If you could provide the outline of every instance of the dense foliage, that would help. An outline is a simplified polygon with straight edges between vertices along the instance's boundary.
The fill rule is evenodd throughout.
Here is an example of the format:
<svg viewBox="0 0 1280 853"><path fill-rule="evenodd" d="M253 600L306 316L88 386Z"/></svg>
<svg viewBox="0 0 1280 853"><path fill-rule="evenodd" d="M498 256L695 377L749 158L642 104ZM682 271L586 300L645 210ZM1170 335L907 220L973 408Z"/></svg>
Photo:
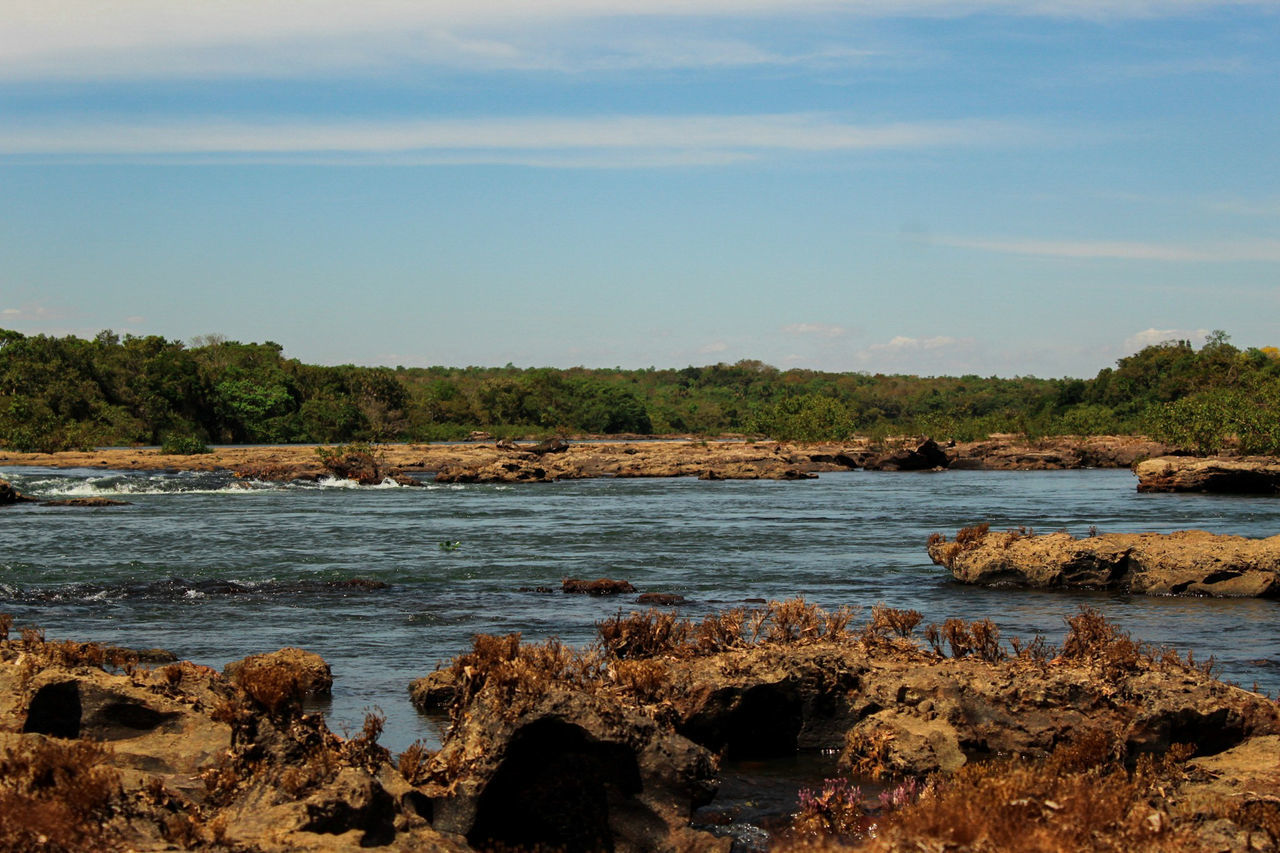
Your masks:
<svg viewBox="0 0 1280 853"><path fill-rule="evenodd" d="M185 344L155 336L139 337L103 332L91 340L0 331L0 445L19 450L49 450L112 445L165 445L194 453L209 443L281 443L459 439L478 429L502 436L570 434L760 433L774 438L809 440L915 433L966 440L1006 431L1037 435L1147 432L1192 450L1215 451L1232 444L1248 452L1280 452L1280 353L1273 348L1239 350L1217 332L1197 350L1184 340L1150 346L1089 379L930 377L776 369L757 361L673 369L384 368L309 365L285 357L278 343L241 343L210 336Z"/></svg>

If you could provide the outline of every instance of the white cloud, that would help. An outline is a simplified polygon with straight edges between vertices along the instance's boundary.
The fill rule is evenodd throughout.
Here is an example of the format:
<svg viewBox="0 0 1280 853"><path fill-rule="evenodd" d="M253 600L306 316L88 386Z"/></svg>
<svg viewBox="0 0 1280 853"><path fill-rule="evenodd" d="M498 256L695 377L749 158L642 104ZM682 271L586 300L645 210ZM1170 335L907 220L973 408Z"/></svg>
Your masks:
<svg viewBox="0 0 1280 853"><path fill-rule="evenodd" d="M1123 347L1124 353L1135 353L1148 346L1159 344L1168 341L1187 340L1195 344L1201 341L1211 333L1209 329L1163 329L1149 328L1131 336L1124 341Z"/></svg>
<svg viewBox="0 0 1280 853"><path fill-rule="evenodd" d="M934 242L953 247L1004 254L1085 259L1146 260L1172 262L1232 262L1247 261L1280 262L1280 239L1263 239L1200 243L1163 243L1103 240L1079 241L1021 239L979 239L959 237L941 237Z"/></svg>
<svg viewBox="0 0 1280 853"><path fill-rule="evenodd" d="M528 162L549 158L547 165L579 165L563 159L563 152L625 153L627 162L653 160L655 165L737 161L766 151L815 152L919 149L962 146L1019 144L1039 135L1033 128L1015 123L980 120L904 122L876 125L854 124L823 112L761 115L605 116L574 118L489 118L351 122L336 120L252 122L203 119L138 122L82 121L65 120L19 126L12 122L0 128L0 155L71 157L191 157L215 159L248 157L350 162L353 157L369 162Z"/></svg>
<svg viewBox="0 0 1280 853"><path fill-rule="evenodd" d="M879 352L925 351L966 346L973 344L971 339L962 339L945 336L937 336L925 338L917 338L902 336L896 336L886 343L870 345L867 350L874 353Z"/></svg>
<svg viewBox="0 0 1280 853"><path fill-rule="evenodd" d="M847 334L847 330L841 326L822 323L792 323L782 327L783 332L794 335L811 336L826 338L838 338Z"/></svg>
<svg viewBox="0 0 1280 853"><path fill-rule="evenodd" d="M536 67L579 67L599 56L600 32L577 44L573 35L586 23L612 26L618 45L610 61L639 63L643 66L736 64L803 60L804 53L782 58L748 44L716 40L628 47L623 31L634 28L637 19L746 18L761 20L812 14L868 17L957 16L985 13L1095 19L1166 17L1221 6L1270 7L1269 0L845 0L653 0L626 4L611 0L386 0L229 0L181 2L170 0L8 0L0 6L0 76L15 78L91 79L110 76L239 75L264 72L293 76L327 69L381 67L405 62L524 69Z"/></svg>
<svg viewBox="0 0 1280 853"><path fill-rule="evenodd" d="M704 354L712 354L719 353L729 350L728 344L722 340L718 340L707 344L699 348L699 353Z"/></svg>

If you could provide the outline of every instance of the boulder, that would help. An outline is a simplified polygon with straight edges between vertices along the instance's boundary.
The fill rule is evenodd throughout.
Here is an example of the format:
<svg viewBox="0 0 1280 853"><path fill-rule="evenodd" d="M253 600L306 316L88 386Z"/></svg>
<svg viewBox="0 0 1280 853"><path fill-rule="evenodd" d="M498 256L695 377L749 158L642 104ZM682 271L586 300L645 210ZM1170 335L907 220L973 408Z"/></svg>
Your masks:
<svg viewBox="0 0 1280 853"><path fill-rule="evenodd" d="M1181 531L1173 533L1110 534L1080 538L1061 532L1038 536L1018 531L990 531L981 526L961 531L952 543L935 534L927 548L932 561L949 569L962 582L990 586L1060 587L1116 590L1153 595L1196 595L1220 597L1275 597L1280 594L1280 536L1258 539L1196 531Z"/></svg>
<svg viewBox="0 0 1280 853"><path fill-rule="evenodd" d="M914 447L903 447L870 455L862 464L867 470L888 471L917 471L944 468L950 466L950 460L946 452L933 439L927 438Z"/></svg>
<svg viewBox="0 0 1280 853"><path fill-rule="evenodd" d="M317 654L293 647L287 647L271 653L252 655L240 660L230 662L224 667L223 674L229 681L242 687L249 683L262 678L270 678L273 672L288 673L290 681L290 689L296 692L295 698L300 700L307 696L327 696L331 691L333 680L329 665Z"/></svg>
<svg viewBox="0 0 1280 853"><path fill-rule="evenodd" d="M1213 457L1209 458L1162 456L1139 462L1134 466L1139 492L1188 492L1253 494L1280 495L1280 459L1273 457Z"/></svg>

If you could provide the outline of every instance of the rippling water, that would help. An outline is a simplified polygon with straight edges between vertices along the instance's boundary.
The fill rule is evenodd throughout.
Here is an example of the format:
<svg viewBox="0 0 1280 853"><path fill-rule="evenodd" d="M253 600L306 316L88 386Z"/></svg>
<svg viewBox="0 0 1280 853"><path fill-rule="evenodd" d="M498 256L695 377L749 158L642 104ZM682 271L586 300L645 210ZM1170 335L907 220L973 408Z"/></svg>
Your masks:
<svg viewBox="0 0 1280 853"><path fill-rule="evenodd" d="M1083 534L1094 524L1102 532L1170 531L1191 528L1260 537L1280 533L1280 500L1257 497L1139 495L1128 471L883 473L848 472L800 482L603 479L546 484L360 488L340 480L313 485L242 483L222 474L117 472L15 468L0 473L22 491L43 498L94 495L127 499L129 506L91 509L17 506L0 511L0 610L55 637L170 649L182 657L217 667L245 655L293 644L318 652L331 663L336 679L329 717L332 728L358 730L366 708L379 707L389 716L383 743L397 752L419 737L435 740L439 732L408 704L407 683L467 647L473 633L521 631L530 640L555 635L574 644L590 640L596 621L634 605L634 596L603 598L519 591L540 586L557 588L564 577L626 578L642 591L683 593L691 602L680 611L695 616L753 598L778 599L801 595L825 607L882 603L921 610L927 621L992 616L1007 635L1062 637L1063 619L1083 603L1098 607L1140 639L1218 657L1224 677L1272 691L1280 690L1280 603L1273 601L1159 598L1095 593L995 590L959 586L924 553L927 535L986 520L996 529L1021 526ZM386 590L338 584L354 577L386 582Z"/></svg>

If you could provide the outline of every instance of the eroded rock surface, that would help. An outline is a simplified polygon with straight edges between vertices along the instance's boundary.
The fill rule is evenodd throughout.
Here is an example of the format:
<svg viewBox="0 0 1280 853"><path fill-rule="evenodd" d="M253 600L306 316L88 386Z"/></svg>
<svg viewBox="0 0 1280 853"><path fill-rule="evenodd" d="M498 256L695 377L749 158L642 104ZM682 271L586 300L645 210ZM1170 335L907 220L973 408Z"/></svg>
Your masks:
<svg viewBox="0 0 1280 853"><path fill-rule="evenodd" d="M1017 531L991 531L981 527L965 529L951 542L935 536L927 547L932 561L949 569L961 582L992 586L1067 587L1122 590L1153 595L1199 595L1221 597L1275 597L1280 595L1280 535L1261 540L1192 530L1172 533L1109 534L1079 538L1063 532L1034 536Z"/></svg>
<svg viewBox="0 0 1280 853"><path fill-rule="evenodd" d="M1280 459L1272 457L1193 457L1162 456L1137 463L1134 467L1138 480L1138 490L1142 492L1181 492L1263 494L1273 495L1280 494Z"/></svg>

